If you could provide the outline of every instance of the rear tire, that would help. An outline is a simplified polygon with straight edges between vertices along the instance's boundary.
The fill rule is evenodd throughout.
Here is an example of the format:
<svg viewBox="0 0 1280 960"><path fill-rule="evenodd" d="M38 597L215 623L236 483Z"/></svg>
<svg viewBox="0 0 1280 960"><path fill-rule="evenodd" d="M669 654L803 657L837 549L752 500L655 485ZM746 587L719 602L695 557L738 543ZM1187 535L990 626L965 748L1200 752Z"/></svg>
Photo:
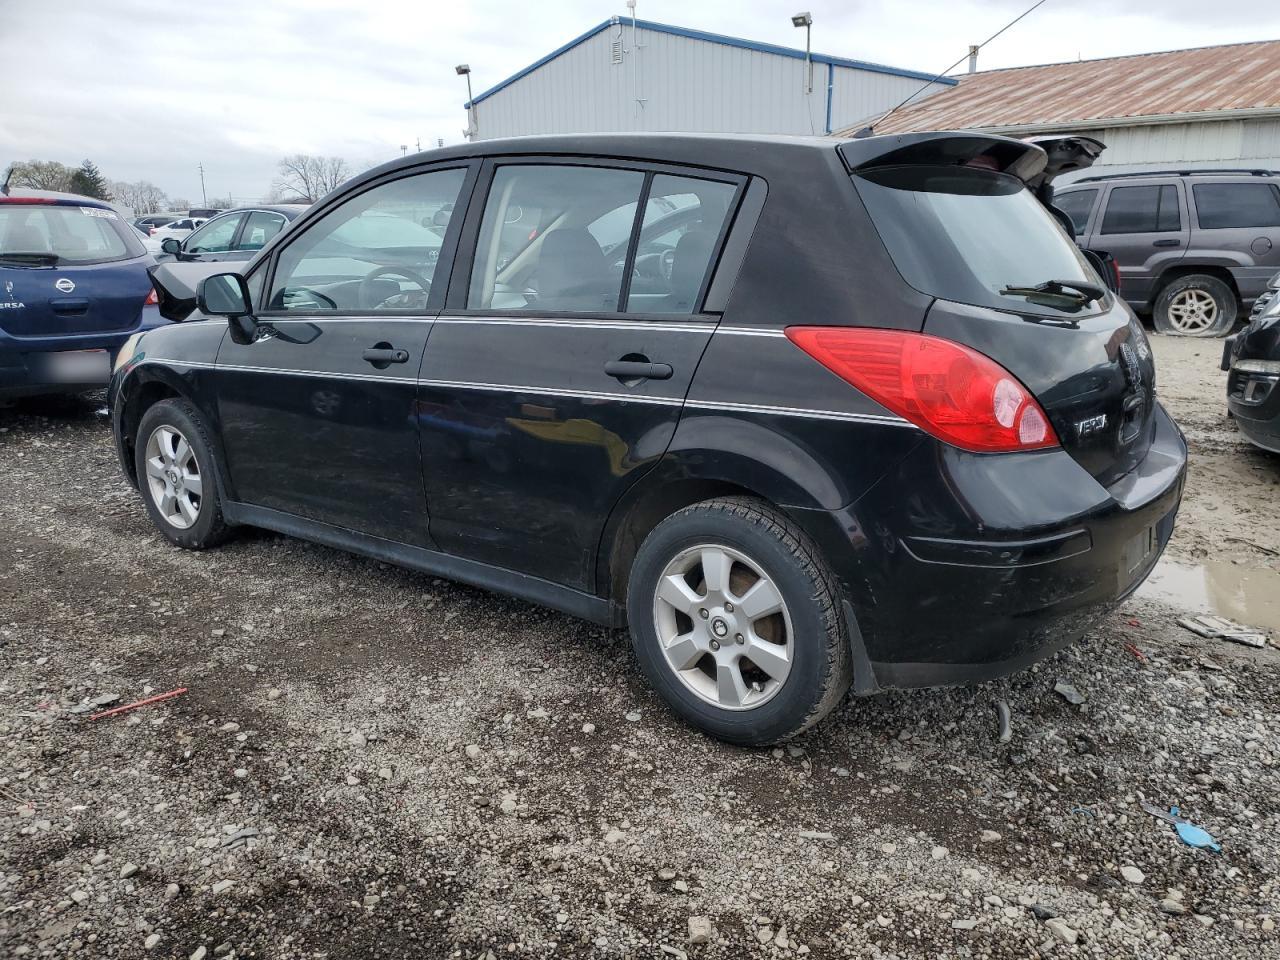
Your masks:
<svg viewBox="0 0 1280 960"><path fill-rule="evenodd" d="M852 680L851 656L840 611L838 586L815 546L786 516L764 502L744 497L728 497L689 506L668 517L647 536L637 553L629 581L627 606L633 644L642 670L671 707L691 724L720 739L739 745L763 745L791 738L821 720L841 700Z"/></svg>
<svg viewBox="0 0 1280 960"><path fill-rule="evenodd" d="M165 399L151 406L142 416L134 445L135 466L139 489L152 522L169 541L186 549L199 550L218 545L228 538L231 529L223 517L215 457L203 420L194 406L184 399Z"/></svg>
<svg viewBox="0 0 1280 960"><path fill-rule="evenodd" d="M1225 336L1234 325L1239 307L1235 293L1227 283L1215 276L1194 274L1173 280L1162 289L1153 306L1153 323L1157 332L1168 335L1208 338Z"/></svg>

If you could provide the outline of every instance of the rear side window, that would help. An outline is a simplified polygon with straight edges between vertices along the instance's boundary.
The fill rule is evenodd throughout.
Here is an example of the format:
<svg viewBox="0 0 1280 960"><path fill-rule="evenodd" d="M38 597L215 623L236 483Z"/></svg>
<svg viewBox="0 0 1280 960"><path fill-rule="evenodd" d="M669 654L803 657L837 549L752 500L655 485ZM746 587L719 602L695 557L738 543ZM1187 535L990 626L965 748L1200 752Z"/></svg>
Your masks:
<svg viewBox="0 0 1280 960"><path fill-rule="evenodd" d="M1101 228L1102 234L1121 234L1177 231L1181 229L1179 204L1176 187L1172 184L1114 187L1109 196Z"/></svg>
<svg viewBox="0 0 1280 960"><path fill-rule="evenodd" d="M867 170L852 178L893 261L906 282L919 291L943 299L1006 310L1061 315L1058 307L1028 298L1024 291L1052 280L1100 285L1099 279L1051 213L1013 176L979 169L951 166L914 165Z"/></svg>
<svg viewBox="0 0 1280 960"><path fill-rule="evenodd" d="M0 256L25 254L41 258L51 264L83 264L107 262L142 256L145 252L134 231L111 210L95 207L48 204L6 204L0 206Z"/></svg>
<svg viewBox="0 0 1280 960"><path fill-rule="evenodd" d="M1204 229L1214 229L1240 227L1280 227L1280 190L1273 184L1260 182L1256 183L1217 183L1195 184L1193 190L1199 226Z"/></svg>
<svg viewBox="0 0 1280 960"><path fill-rule="evenodd" d="M1098 194L1098 189L1088 189L1055 195L1053 202L1056 207L1066 213L1072 222L1074 234L1078 236L1083 234L1087 226L1090 213Z"/></svg>
<svg viewBox="0 0 1280 960"><path fill-rule="evenodd" d="M238 245L238 249L244 251L255 251L260 249L283 229L286 220L281 214L261 211L254 211L249 214Z"/></svg>

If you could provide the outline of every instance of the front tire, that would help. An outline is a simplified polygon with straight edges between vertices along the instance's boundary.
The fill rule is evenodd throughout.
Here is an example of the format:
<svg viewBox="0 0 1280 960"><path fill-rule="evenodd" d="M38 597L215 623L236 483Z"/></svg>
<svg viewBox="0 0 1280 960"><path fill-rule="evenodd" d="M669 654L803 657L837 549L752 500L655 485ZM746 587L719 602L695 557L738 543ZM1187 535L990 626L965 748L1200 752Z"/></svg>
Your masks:
<svg viewBox="0 0 1280 960"><path fill-rule="evenodd" d="M152 522L169 541L186 549L199 550L218 545L226 539L230 530L223 516L212 447L199 412L185 399L166 399L155 404L146 411L141 419L134 446L135 466L139 489Z"/></svg>
<svg viewBox="0 0 1280 960"><path fill-rule="evenodd" d="M634 650L647 677L672 708L691 724L729 743L759 746L787 739L817 723L838 704L852 680L851 656L841 617L836 581L812 542L783 514L759 500L733 497L702 502L678 511L654 528L639 549L630 575L627 604Z"/></svg>
<svg viewBox="0 0 1280 960"><path fill-rule="evenodd" d="M1208 338L1225 336L1235 323L1239 307L1234 291L1225 281L1210 275L1190 275L1173 280L1163 288L1156 299L1153 309L1153 325L1160 334Z"/></svg>

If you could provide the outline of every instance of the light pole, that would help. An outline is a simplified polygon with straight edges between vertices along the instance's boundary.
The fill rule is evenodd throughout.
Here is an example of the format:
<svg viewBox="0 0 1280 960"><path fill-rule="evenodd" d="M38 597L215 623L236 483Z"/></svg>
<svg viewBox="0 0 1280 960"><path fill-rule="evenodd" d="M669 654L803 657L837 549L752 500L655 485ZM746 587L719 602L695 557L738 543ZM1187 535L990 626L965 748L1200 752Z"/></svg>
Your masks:
<svg viewBox="0 0 1280 960"><path fill-rule="evenodd" d="M799 28L803 27L806 31L806 46L805 51L806 73L806 94L812 94L813 88L813 78L810 39L811 41L811 29L813 21L810 13L806 11L792 16L791 20L794 27Z"/></svg>
<svg viewBox="0 0 1280 960"><path fill-rule="evenodd" d="M457 74L466 78L468 97L468 129L464 132L469 140L474 140L478 129L476 109L473 99L470 75L471 69L468 64L459 64L454 68Z"/></svg>

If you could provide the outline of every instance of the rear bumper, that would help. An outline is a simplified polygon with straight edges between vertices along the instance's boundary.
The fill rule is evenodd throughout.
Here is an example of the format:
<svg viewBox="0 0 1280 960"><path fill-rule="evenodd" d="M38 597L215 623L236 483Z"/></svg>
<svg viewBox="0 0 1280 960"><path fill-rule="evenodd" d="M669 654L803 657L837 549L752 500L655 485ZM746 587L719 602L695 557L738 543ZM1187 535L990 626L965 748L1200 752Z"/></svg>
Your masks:
<svg viewBox="0 0 1280 960"><path fill-rule="evenodd" d="M1228 407L1242 435L1260 448L1280 454L1280 374L1269 374L1243 371L1233 365L1228 375L1227 398Z"/></svg>
<svg viewBox="0 0 1280 960"><path fill-rule="evenodd" d="M129 329L99 334L81 334L52 337L13 337L0 330L0 397L9 398L60 393L76 393L106 388L112 365L121 346L132 334L168 324L155 305L143 306L137 325ZM106 351L106 365L79 362L89 351Z"/></svg>
<svg viewBox="0 0 1280 960"><path fill-rule="evenodd" d="M857 690L954 685L987 680L1023 669L1076 639L1140 585L1156 563L1172 532L1185 478L1187 447L1179 430L1160 407L1152 447L1138 467L1110 488L1103 488L1064 451L1011 455L970 455L941 444L926 444L850 508L840 511L796 511L797 518L820 545L849 596L857 622L851 638L864 647L853 654L874 676L857 678Z"/></svg>

